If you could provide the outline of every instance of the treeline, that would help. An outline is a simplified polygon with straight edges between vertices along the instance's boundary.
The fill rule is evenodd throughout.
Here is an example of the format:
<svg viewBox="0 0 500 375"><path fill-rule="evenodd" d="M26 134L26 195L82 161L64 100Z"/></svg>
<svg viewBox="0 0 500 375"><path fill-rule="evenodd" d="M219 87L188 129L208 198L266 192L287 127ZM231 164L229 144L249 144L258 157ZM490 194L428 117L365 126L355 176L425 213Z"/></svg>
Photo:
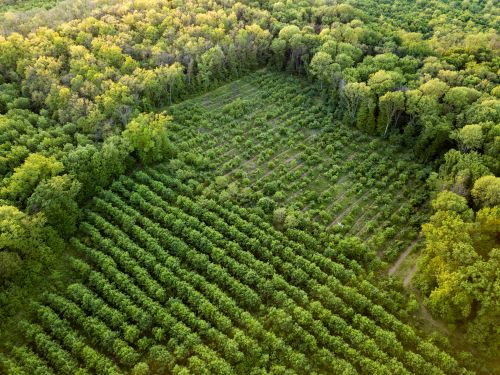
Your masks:
<svg viewBox="0 0 500 375"><path fill-rule="evenodd" d="M455 326L463 327L468 339L492 355L498 354L500 347L497 330L500 311L495 301L500 297L498 290L500 279L496 270L498 266L500 185L500 148L500 95L498 71L499 52L496 19L491 16L492 3L469 3L455 7L441 3L429 7L436 11L427 23L428 14L412 11L417 5L401 1L382 5L387 21L379 14L380 25L373 24L378 3L371 8L372 15L346 4L313 7L301 14L300 20L282 27L271 45L274 62L280 68L310 76L327 92L336 111L336 119L414 150L416 157L436 167L437 173L431 174L428 185L439 194L433 204L435 214L423 228L426 243L416 279L426 299L426 304L434 314ZM279 8L275 3L273 10L278 19L289 22L295 13L288 7ZM397 14L406 13L400 24ZM297 4L295 12L305 8ZM408 28L409 16L414 20Z"/></svg>
<svg viewBox="0 0 500 375"><path fill-rule="evenodd" d="M416 2L405 0L385 1L363 0L355 0L349 3L357 8L361 8L369 15L381 22L385 22L384 26L390 26L412 32L418 32L423 34L425 38L435 38L453 40L457 41L455 35L463 35L464 30L471 30L475 28L486 29L494 27L498 24L496 8L494 0L481 0L461 1L457 0L443 1L423 0Z"/></svg>
<svg viewBox="0 0 500 375"><path fill-rule="evenodd" d="M19 10L25 10L33 8L49 8L55 5L58 0L4 0L0 6L0 11Z"/></svg>
<svg viewBox="0 0 500 375"><path fill-rule="evenodd" d="M429 160L441 156L451 147L457 147L466 152L473 151L482 153L483 162L494 174L499 171L495 138L500 108L497 69L498 50L494 46L499 37L493 30L462 35L461 46L446 46L445 41L424 39L419 33L407 33L402 30L392 36L392 40L363 23L355 9L345 5L340 16L345 22L325 22L326 15L322 12L321 31L308 25L301 28L295 25L287 25L280 30L271 47L276 65L283 68L307 74L315 78L322 86L330 91L339 117L349 123L374 134L387 136L391 133L400 133L422 158ZM480 130L472 131L479 140L473 143L470 128L462 129L467 125L480 125Z"/></svg>
<svg viewBox="0 0 500 375"><path fill-rule="evenodd" d="M41 279L35 276L61 252L62 239L69 238L75 231L79 218L79 206L100 189L109 185L115 178L136 166L158 162L176 153L169 140L167 128L172 119L168 116L148 113L167 104L263 65L267 60L266 49L270 42L269 14L238 4L227 8L211 2L172 3L167 1L135 2L112 6L97 16L71 22L53 29L41 28L26 36L14 33L0 38L0 202L2 206L0 254L2 261L1 282L3 311L15 311L21 301L14 296L20 284ZM48 232L43 236L38 235L39 229ZM44 237L52 238L48 245Z"/></svg>
<svg viewBox="0 0 500 375"><path fill-rule="evenodd" d="M40 27L54 28L63 23L76 19L82 19L92 15L95 12L103 11L105 7L115 4L119 0L25 0L23 1L11 0L4 4L0 5L0 33L4 35L15 33L26 35Z"/></svg>

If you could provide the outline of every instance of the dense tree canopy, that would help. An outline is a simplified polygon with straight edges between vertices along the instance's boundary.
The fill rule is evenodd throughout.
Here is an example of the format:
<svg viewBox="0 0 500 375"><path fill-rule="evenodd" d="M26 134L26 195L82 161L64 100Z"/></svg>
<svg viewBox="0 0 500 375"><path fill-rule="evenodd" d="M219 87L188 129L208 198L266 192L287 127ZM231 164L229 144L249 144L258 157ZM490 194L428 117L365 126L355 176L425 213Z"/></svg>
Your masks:
<svg viewBox="0 0 500 375"><path fill-rule="evenodd" d="M500 247L498 235L498 227L500 223L500 208L498 204L484 207L473 213L464 197L445 190L433 201L434 214L429 222L423 226L423 233L426 238L426 247L420 260L417 282L427 296L427 306L438 316L449 322L467 322L467 334L472 341L484 347L488 346L488 350L492 353L499 351L498 328L500 312L498 306L498 287L500 282L498 270L498 254ZM495 203L490 191L495 189L494 183L487 176L478 180L473 188L474 195L479 202ZM485 181L492 184L485 185Z"/></svg>
<svg viewBox="0 0 500 375"><path fill-rule="evenodd" d="M163 114L141 114L128 123L123 135L130 143L133 149L138 155L138 159L141 163L148 164L158 163L173 156L174 152L174 148L168 137L168 125L172 119L171 117Z"/></svg>

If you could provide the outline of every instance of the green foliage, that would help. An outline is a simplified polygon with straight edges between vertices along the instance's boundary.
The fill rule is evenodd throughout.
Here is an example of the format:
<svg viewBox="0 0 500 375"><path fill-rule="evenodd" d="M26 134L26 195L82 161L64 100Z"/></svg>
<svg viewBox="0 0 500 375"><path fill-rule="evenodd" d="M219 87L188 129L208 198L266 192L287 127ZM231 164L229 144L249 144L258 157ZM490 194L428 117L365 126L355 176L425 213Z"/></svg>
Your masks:
<svg viewBox="0 0 500 375"><path fill-rule="evenodd" d="M345 87L343 91L343 95L347 107L346 109L346 113L349 117L350 123L353 124L355 123L356 116L361 116L357 113L361 113L367 104L371 102L373 108L373 100L371 100L371 88L363 82L361 83L348 83ZM358 123L358 127L361 127L365 124L366 120L361 119ZM366 126L367 130L371 127Z"/></svg>
<svg viewBox="0 0 500 375"><path fill-rule="evenodd" d="M369 76L368 84L376 95L380 98L385 92L392 91L403 84L404 80L403 76L399 72L380 70Z"/></svg>
<svg viewBox="0 0 500 375"><path fill-rule="evenodd" d="M268 197L262 197L264 198L260 198L257 204L258 207L262 208L263 211L267 213L271 213L275 210L276 202L272 199Z"/></svg>
<svg viewBox="0 0 500 375"><path fill-rule="evenodd" d="M132 162L132 158L130 157L131 147L127 140L121 137L114 136L106 139L100 148L90 144L83 146L78 146L67 153L63 158L63 163L66 169L77 181L81 183L81 188L77 200L81 201L94 195L99 188L107 186L117 177L125 172L130 166Z"/></svg>
<svg viewBox="0 0 500 375"><path fill-rule="evenodd" d="M134 375L147 375L151 372L150 371L148 364L143 362L139 362L138 364L133 367L131 374Z"/></svg>
<svg viewBox="0 0 500 375"><path fill-rule="evenodd" d="M25 10L33 8L43 8L48 9L56 4L59 0L20 0L22 1L16 0L6 0L0 7L0 11L13 10Z"/></svg>
<svg viewBox="0 0 500 375"><path fill-rule="evenodd" d="M51 235L50 231L45 227L46 221L42 214L30 216L12 206L0 206L0 217L1 221L0 230L0 249L16 253L24 259L37 258L39 254L41 259L50 254L43 254L47 249L46 242Z"/></svg>
<svg viewBox="0 0 500 375"><path fill-rule="evenodd" d="M4 251L0 251L0 273L1 277L0 281L8 280L17 274L21 271L22 261L20 255L14 252Z"/></svg>
<svg viewBox="0 0 500 375"><path fill-rule="evenodd" d="M80 236L71 242L88 264L75 260L75 268L86 274L85 285L78 283L68 286L64 294L48 293L25 332L29 340L35 343L36 354L47 357L50 367L58 371L73 371L78 358L82 358L86 369L116 373L107 356L113 357L123 370L136 374L151 372L161 373L184 368L192 372L205 367L217 373L238 373L256 371L260 368L345 372L370 371L375 368L416 370L422 366L438 372L445 368L456 368L457 363L430 343L427 350L420 349L420 339L411 328L393 316L391 300L373 285L359 278L351 267L357 264L305 231L287 223L296 212L289 210L283 219L286 232L277 231L258 211L223 201L221 196L205 197L192 193L187 183L172 176L168 164L139 172L130 177L123 176L108 189L93 199L91 210L86 211ZM338 244L343 253L368 261L371 257L367 248L359 239L352 237ZM146 336L152 337L146 358L127 342L138 344ZM84 342L90 342L98 349L91 355L89 347L84 355L80 349ZM274 357L262 356L268 349L279 354ZM176 345L165 344L165 336ZM267 311L263 314L253 314L258 309Z"/></svg>
<svg viewBox="0 0 500 375"><path fill-rule="evenodd" d="M379 103L380 113L378 119L379 124L378 126L379 132L386 136L392 124L397 124L400 116L403 112L405 108L405 97L402 91L398 91L396 92L387 92L379 98Z"/></svg>
<svg viewBox="0 0 500 375"><path fill-rule="evenodd" d="M122 135L129 141L132 146L134 151L138 153L138 160L145 165L156 163L163 161L174 155L174 149L168 137L168 124L172 121L172 117L162 114L141 114L135 118L128 124Z"/></svg>
<svg viewBox="0 0 500 375"><path fill-rule="evenodd" d="M31 272L39 274L62 245L54 229L65 238L77 233L75 245L92 265L77 266L112 307L72 285L68 299L50 296L37 311L40 321L23 329L37 354L17 350L21 365L2 359L8 372L47 373L120 373L114 362L128 373L246 373L251 366L256 373L316 372L339 373L462 373L454 360L418 339L411 329L401 328L395 337L384 329L401 325L347 286L351 273L373 265L375 251L390 260L397 256L427 217L419 209L429 197L422 185L432 166L440 171L429 180L438 193L433 205L436 213L424 228L427 244L421 267L421 287L433 312L465 327L472 341L484 346L495 331L496 276L498 196L500 106L498 88L497 20L493 2L376 1L324 2L253 2L66 0L47 10L0 13L0 198L3 272L7 288L0 302L4 306L17 281ZM81 205L138 165L154 165L176 156L180 158L153 176L152 192L123 178L113 186L121 197L96 198L82 231L75 232ZM175 107L171 104L267 65L307 76L319 86L262 71L208 97ZM52 7L56 2L34 0L0 5L0 11L38 6ZM233 202L245 207L258 206L267 217L257 219L238 205L234 215L217 206ZM217 204L202 202L203 209L182 198L201 193L208 198L217 191ZM389 139L382 144L353 128ZM205 205L224 218L203 215ZM148 324L138 317L137 308L151 317ZM170 115L153 113L168 104ZM137 173L142 185L150 185L149 178ZM159 250L171 245L170 258ZM337 254L329 247L331 240L341 251ZM171 200L177 190L183 197ZM272 216L275 228L265 221ZM185 268L174 262L181 257ZM370 320L360 317L369 310ZM425 167L410 160L425 161Z"/></svg>
<svg viewBox="0 0 500 375"><path fill-rule="evenodd" d="M28 156L22 165L16 168L12 176L5 182L5 186L0 189L0 197L14 202L23 204L31 194L33 190L39 182L54 176L60 173L64 170L64 165L53 157L46 157L37 153L33 153Z"/></svg>
<svg viewBox="0 0 500 375"><path fill-rule="evenodd" d="M10 330L15 327L12 316L22 316L28 308L33 294L50 286L56 277L47 273L46 269L52 267L57 257L62 255L63 243L51 227L47 226L46 221L42 214L28 215L15 207L3 205L0 209L0 283L1 287L0 296L2 307L0 314L3 326L2 333L2 341L9 338L3 335L9 332L6 324L11 324Z"/></svg>
<svg viewBox="0 0 500 375"><path fill-rule="evenodd" d="M67 175L57 176L42 182L38 185L27 202L27 210L32 214L42 211L47 220L48 224L57 230L62 236L67 237L74 233L79 219L79 208L76 199L81 187L81 183L72 179Z"/></svg>
<svg viewBox="0 0 500 375"><path fill-rule="evenodd" d="M468 207L467 200L463 197L455 193L446 190L438 193L437 197L432 201L432 208L436 211L450 211L454 212L458 214L465 220L470 220L473 216L472 210Z"/></svg>
<svg viewBox="0 0 500 375"><path fill-rule="evenodd" d="M471 192L475 202L478 207L494 207L500 205L500 177L491 176L491 175L489 176L484 176L478 179L477 179Z"/></svg>
<svg viewBox="0 0 500 375"><path fill-rule="evenodd" d="M476 124L474 125L467 125L460 129L457 135L457 137L462 146L463 150L466 152L470 150L477 150L481 149L484 141L484 137L483 132L481 125Z"/></svg>
<svg viewBox="0 0 500 375"><path fill-rule="evenodd" d="M370 266L370 263L375 262L376 257L376 253L368 248L359 238L355 237L346 237L339 241L338 245L338 249L347 257L355 260L366 267Z"/></svg>
<svg viewBox="0 0 500 375"><path fill-rule="evenodd" d="M494 227L498 225L499 207L481 209L475 215L475 220L464 198L449 192L442 192L432 204L435 212L430 221L423 226L423 232L426 238L426 247L419 262L419 268L416 278L418 284L427 297L426 304L435 314L449 322L465 324L469 341L482 345L488 343L487 351L491 353L498 351L500 343L495 332L498 310L492 302L500 297L497 290L498 278L497 272L489 268L497 261L498 237ZM482 185L481 178L478 182ZM479 194L480 188L475 194Z"/></svg>
<svg viewBox="0 0 500 375"><path fill-rule="evenodd" d="M83 211L79 230L71 241L73 256L69 262L78 276L59 290L43 295L31 318L26 341L54 372L74 372L77 365L89 372L107 373L148 371L155 373L208 370L212 373L247 373L264 369L327 372L370 372L374 369L416 371L423 366L434 371L459 365L434 358L414 345L421 340L412 328L398 319L398 305L370 281L364 268L375 268L373 234L364 224L369 217L385 236L380 238L380 251L393 240L388 222L399 207L407 214L418 212L390 193L382 194L382 188L395 193L407 185L398 182L400 172L407 171L406 183L411 183L415 193L424 187L412 178L421 167L405 160L409 157L385 142L388 152L378 153L379 141L344 125L329 130L318 128L306 135L302 127L310 121L327 124L330 117L306 95L311 86L298 79L263 70L216 91L169 108L176 121L168 124L168 135L178 148L178 157L150 168L144 167L129 176L116 177L109 190L98 191ZM69 188L74 180L99 181L114 164L105 162L103 149L120 141L127 156L128 139L109 137L99 148L91 144L75 148L63 162L74 173L46 180L36 191L46 194L56 181ZM246 110L255 97L262 98L262 111ZM192 153L205 155L207 166L190 162ZM333 184L335 174L346 179L344 183ZM333 235L337 229L347 234L345 240ZM337 214L329 213L335 201L340 205ZM238 88L239 101L232 97L234 87ZM303 188L309 183L315 183L315 191ZM306 170L317 179L302 176ZM364 139L358 146L349 140ZM287 100L275 101L285 93ZM214 107L209 111L200 102ZM390 172L393 164L399 173ZM383 213L377 204L386 205ZM418 361L409 358L410 351Z"/></svg>
<svg viewBox="0 0 500 375"><path fill-rule="evenodd" d="M319 51L313 57L310 64L309 69L312 75L316 77L320 82L322 88L325 83L330 84L332 83L335 69L332 58L329 54L325 52Z"/></svg>
<svg viewBox="0 0 500 375"><path fill-rule="evenodd" d="M467 196L475 181L484 176L492 174L491 173L485 164L482 155L474 151L464 154L456 150L451 150L445 155L444 162L440 168L440 176L443 183L443 187L450 187L458 193Z"/></svg>

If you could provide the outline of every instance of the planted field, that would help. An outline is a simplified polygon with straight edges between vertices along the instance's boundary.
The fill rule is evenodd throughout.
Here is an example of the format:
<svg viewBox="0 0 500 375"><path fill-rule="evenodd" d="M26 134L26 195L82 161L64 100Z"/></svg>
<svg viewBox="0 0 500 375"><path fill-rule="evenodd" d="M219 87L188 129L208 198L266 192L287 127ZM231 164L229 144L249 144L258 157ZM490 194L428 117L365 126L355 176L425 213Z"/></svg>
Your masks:
<svg viewBox="0 0 500 375"><path fill-rule="evenodd" d="M216 190L226 186L226 193L241 203L256 203L261 196L269 196L280 206L287 206L294 211L296 216L311 218L325 228L326 232L359 237L391 262L416 238L420 223L426 219L425 211L419 210L427 197L424 186L427 176L422 165L413 162L414 156L409 152L403 152L386 142L335 123L311 85L294 77L262 71L207 94L173 107L170 111L178 124L173 135L174 142L185 149L184 159L207 166L205 180Z"/></svg>
<svg viewBox="0 0 500 375"><path fill-rule="evenodd" d="M26 333L32 341L31 348L16 349L17 365L47 373L74 374L81 367L92 373L121 373L145 360L152 370L162 373L189 371L195 373L246 373L250 370L288 369L297 373L323 372L328 373L418 373L423 369L428 373L459 373L456 362L433 345L420 339L411 327L399 321L394 299L357 275L359 266L298 228L280 232L252 210L232 204L195 195L196 185L171 176L170 167L140 171L132 177L124 177L95 199L81 227L81 236L72 242L84 259L74 259L73 265L80 274L82 280L70 285L62 295L48 294L43 297L35 320L26 324Z"/></svg>
<svg viewBox="0 0 500 375"><path fill-rule="evenodd" d="M92 200L84 215L78 236L70 242L80 255L70 261L78 276L64 291L42 295L33 319L22 323L30 344L15 348L3 358L10 373L57 374L151 374L262 374L307 374L316 373L339 374L445 374L466 373L452 357L421 337L404 320L401 311L402 296L393 290L380 290L364 272L365 256L339 247L348 235L361 238L352 242L358 251L376 251L391 259L413 239L419 219L418 208L425 196L417 171L421 168L391 146L334 124L328 114L321 114L319 102L310 86L297 79L262 71L213 92L170 108L175 120L171 138L181 149L176 160L121 177Z"/></svg>

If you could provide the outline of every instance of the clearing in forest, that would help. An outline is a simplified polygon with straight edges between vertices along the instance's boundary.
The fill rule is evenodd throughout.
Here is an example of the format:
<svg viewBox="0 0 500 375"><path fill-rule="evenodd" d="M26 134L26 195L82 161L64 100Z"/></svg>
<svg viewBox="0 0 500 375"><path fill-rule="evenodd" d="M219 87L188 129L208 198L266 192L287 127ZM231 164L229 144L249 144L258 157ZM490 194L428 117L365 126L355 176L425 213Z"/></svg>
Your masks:
<svg viewBox="0 0 500 375"><path fill-rule="evenodd" d="M219 191L225 186L226 194L242 204L256 203L261 196L271 197L278 206L285 206L297 216L310 218L327 228L327 232L359 237L387 260L391 262L416 239L421 224L426 218L426 211L419 209L428 197L424 186L428 171L414 161L414 154L352 128L345 127L332 120L332 115L314 87L303 80L289 75L268 72L263 70L207 94L172 107L169 112L174 116L176 124L172 137L175 144L184 150L179 157L206 166L203 181Z"/></svg>
<svg viewBox="0 0 500 375"><path fill-rule="evenodd" d="M152 168L145 168L115 181L109 190L101 192L87 208L78 235L71 242L79 256L71 259L77 276L65 291L44 294L37 306L35 317L23 323L29 344L15 348L3 360L13 369L30 373L56 374L180 373L210 374L277 373L410 374L465 373L453 358L419 336L405 321L404 299L397 291L379 289L364 270L366 259L356 251L371 249L392 258L413 239L419 220L418 206L424 198L419 166L394 147L334 123L311 86L296 78L262 71L169 109L175 120L170 136L179 149L178 158ZM361 238L352 242L354 250L340 246L348 235Z"/></svg>

